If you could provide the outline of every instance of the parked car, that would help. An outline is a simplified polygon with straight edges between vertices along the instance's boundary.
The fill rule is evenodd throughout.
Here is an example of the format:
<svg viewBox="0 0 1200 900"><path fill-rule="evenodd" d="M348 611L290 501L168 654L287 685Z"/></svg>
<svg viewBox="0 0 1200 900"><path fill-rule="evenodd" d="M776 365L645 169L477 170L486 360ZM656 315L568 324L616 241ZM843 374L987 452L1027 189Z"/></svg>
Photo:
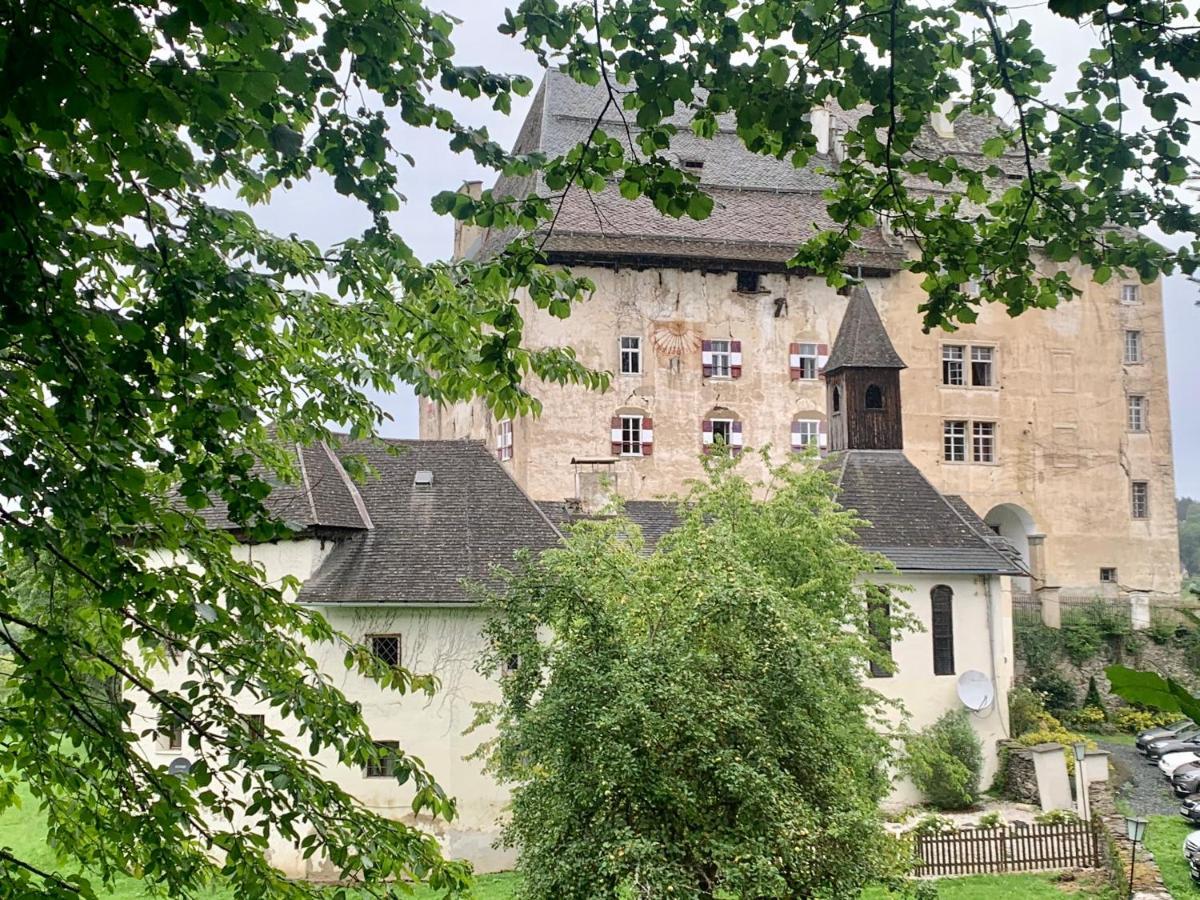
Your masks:
<svg viewBox="0 0 1200 900"><path fill-rule="evenodd" d="M1191 719L1182 719L1166 726L1148 729L1138 733L1135 744L1138 752L1146 753L1146 746L1153 740L1172 737L1195 726Z"/></svg>
<svg viewBox="0 0 1200 900"><path fill-rule="evenodd" d="M1189 862L1200 856L1200 829L1189 833L1185 839L1183 846L1183 852L1184 856Z"/></svg>
<svg viewBox="0 0 1200 900"><path fill-rule="evenodd" d="M1181 739L1169 741L1163 744L1155 744L1155 758L1160 758L1170 753L1195 751L1200 749L1200 735L1193 739Z"/></svg>
<svg viewBox="0 0 1200 900"><path fill-rule="evenodd" d="M1200 791L1200 762L1185 764L1176 769L1172 775L1172 786L1177 796L1183 796Z"/></svg>
<svg viewBox="0 0 1200 900"><path fill-rule="evenodd" d="M1200 794L1190 794L1182 800L1180 808L1180 814L1185 818L1195 823L1200 824Z"/></svg>
<svg viewBox="0 0 1200 900"><path fill-rule="evenodd" d="M1192 728L1175 735L1157 738L1147 743L1145 752L1148 758L1152 760L1160 758L1167 746L1181 741L1188 742L1195 741L1200 738L1200 729Z"/></svg>
<svg viewBox="0 0 1200 900"><path fill-rule="evenodd" d="M1188 860L1188 864L1189 870L1192 880L1195 885L1200 885L1200 858L1193 858Z"/></svg>
<svg viewBox="0 0 1200 900"><path fill-rule="evenodd" d="M1159 768L1168 778L1172 777L1176 769L1186 763L1200 760L1200 752L1189 751L1185 752L1170 753L1164 756L1158 761Z"/></svg>

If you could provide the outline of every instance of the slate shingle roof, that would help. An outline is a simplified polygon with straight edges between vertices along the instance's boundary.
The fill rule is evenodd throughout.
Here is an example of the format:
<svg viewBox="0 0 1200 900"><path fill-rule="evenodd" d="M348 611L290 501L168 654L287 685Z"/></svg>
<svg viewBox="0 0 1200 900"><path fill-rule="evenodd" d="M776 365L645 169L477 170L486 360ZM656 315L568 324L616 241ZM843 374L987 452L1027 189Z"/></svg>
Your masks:
<svg viewBox="0 0 1200 900"><path fill-rule="evenodd" d="M698 172L702 186L715 199L712 215L703 221L662 216L646 198L626 202L611 185L595 195L579 188L568 190L546 248L553 257L570 262L579 260L618 261L631 257L667 260L704 259L711 264L744 262L781 266L794 255L797 245L817 232L842 227L830 219L822 193L833 182L823 171L838 166L831 155L815 155L805 167L747 150L738 135L732 114L718 116L718 129L711 139L700 138L690 131L690 114L682 105L670 121L679 127L669 152L679 160L703 163ZM516 153L540 152L556 157L586 140L606 101L605 87L581 85L564 73L549 70L539 88L513 148ZM998 122L966 114L956 119L954 138L940 138L928 127L917 146L953 152L963 165L1012 167L1014 176L1024 175L1017 159L985 160L980 150L984 140L998 132ZM902 245L876 228L868 228L847 258L848 264L880 269L896 269L905 257ZM496 197L550 194L538 176L500 177L492 189ZM631 118L624 122L617 107L609 107L600 125L604 134L630 148L629 134L639 132ZM511 229L489 229L467 254L478 259L495 254L519 233ZM909 187L916 192L945 190L944 186L910 180ZM834 116L850 125L862 114L858 111L838 111Z"/></svg>
<svg viewBox="0 0 1200 900"><path fill-rule="evenodd" d="M893 346L866 287L860 283L851 288L848 306L824 370L827 375L845 367L901 369L906 367Z"/></svg>
<svg viewBox="0 0 1200 900"><path fill-rule="evenodd" d="M542 551L556 544L562 536L481 443L465 441L390 440L385 442L347 442L337 453L362 455L377 473L357 486L374 525L372 530L355 534L338 544L300 591L299 602L318 604L345 603L458 603L473 602L462 581L486 581L493 566L510 564L516 550ZM413 488L414 475L419 469L433 472L433 485L427 489Z"/></svg>
<svg viewBox="0 0 1200 900"><path fill-rule="evenodd" d="M274 483L266 504L270 512L294 530L369 530L372 526L371 519L359 493L332 451L324 444L305 447L295 444L292 448L300 480L293 483ZM199 511L200 516L210 528L231 529L236 527L228 517L228 506L217 498L211 506ZM271 481L277 481L259 466L252 470Z"/></svg>
<svg viewBox="0 0 1200 900"><path fill-rule="evenodd" d="M1027 575L1008 544L997 536L985 537L990 531L960 498L945 498L899 450L849 450L830 455L826 462L835 474L839 489L839 502L869 523L859 530L859 542L865 549L885 555L900 571L1018 575Z"/></svg>
<svg viewBox="0 0 1200 900"><path fill-rule="evenodd" d="M676 502L671 501L630 501L624 502L624 515L640 527L647 551L652 550L663 536L677 526L679 521ZM566 503L559 501L538 501L538 505L550 520L561 530L569 527L572 522L582 519L596 518L579 512Z"/></svg>

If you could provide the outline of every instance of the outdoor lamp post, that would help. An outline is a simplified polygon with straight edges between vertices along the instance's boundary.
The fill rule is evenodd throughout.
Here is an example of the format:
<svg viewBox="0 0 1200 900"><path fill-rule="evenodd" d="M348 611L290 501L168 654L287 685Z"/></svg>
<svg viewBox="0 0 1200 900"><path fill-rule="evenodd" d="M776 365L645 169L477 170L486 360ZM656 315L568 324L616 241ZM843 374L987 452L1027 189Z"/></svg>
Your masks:
<svg viewBox="0 0 1200 900"><path fill-rule="evenodd" d="M1086 774L1084 770L1084 761L1087 749L1086 743L1081 741L1073 744L1073 751L1076 764L1075 771L1076 787L1080 817L1086 822L1090 820L1090 813Z"/></svg>
<svg viewBox="0 0 1200 900"><path fill-rule="evenodd" d="M1136 846L1143 840L1147 826L1147 820L1143 818L1127 817L1125 819L1127 836L1132 843L1129 888L1129 896L1133 897L1134 862L1136 857Z"/></svg>

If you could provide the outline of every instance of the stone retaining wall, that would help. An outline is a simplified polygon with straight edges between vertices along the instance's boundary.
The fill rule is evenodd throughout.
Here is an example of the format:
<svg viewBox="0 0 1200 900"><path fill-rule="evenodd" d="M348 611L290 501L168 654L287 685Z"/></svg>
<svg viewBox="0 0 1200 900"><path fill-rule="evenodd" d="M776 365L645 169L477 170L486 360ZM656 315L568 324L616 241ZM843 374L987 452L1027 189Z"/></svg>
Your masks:
<svg viewBox="0 0 1200 900"><path fill-rule="evenodd" d="M1040 799L1033 756L1029 750L1011 741L1001 741L999 745L1001 758L1004 762L1004 769L1002 775L1003 791L1006 798L1020 802L1039 805Z"/></svg>
<svg viewBox="0 0 1200 900"><path fill-rule="evenodd" d="M1112 788L1108 783L1098 782L1090 786L1089 797L1093 817L1102 824L1104 833L1107 838L1110 874L1119 891L1118 895L1124 897L1129 887L1129 879L1131 844L1126 834L1125 817L1116 809ZM1159 869L1151 853L1142 845L1137 850L1133 883L1132 900L1171 900L1172 896L1166 889Z"/></svg>

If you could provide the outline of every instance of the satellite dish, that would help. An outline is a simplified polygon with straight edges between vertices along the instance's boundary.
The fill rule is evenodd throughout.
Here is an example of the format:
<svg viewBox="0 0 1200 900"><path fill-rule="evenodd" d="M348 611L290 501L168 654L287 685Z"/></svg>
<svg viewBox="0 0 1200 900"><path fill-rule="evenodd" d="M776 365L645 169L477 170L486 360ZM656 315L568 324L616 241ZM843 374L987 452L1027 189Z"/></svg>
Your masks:
<svg viewBox="0 0 1200 900"><path fill-rule="evenodd" d="M990 679L982 672L975 670L970 670L963 673L958 680L957 689L959 699L967 709L977 712L983 711L992 705L995 697L995 689Z"/></svg>
<svg viewBox="0 0 1200 900"><path fill-rule="evenodd" d="M169 764L168 769L169 774L177 776L182 776L188 774L192 766L192 762L188 759L184 757L178 757Z"/></svg>

